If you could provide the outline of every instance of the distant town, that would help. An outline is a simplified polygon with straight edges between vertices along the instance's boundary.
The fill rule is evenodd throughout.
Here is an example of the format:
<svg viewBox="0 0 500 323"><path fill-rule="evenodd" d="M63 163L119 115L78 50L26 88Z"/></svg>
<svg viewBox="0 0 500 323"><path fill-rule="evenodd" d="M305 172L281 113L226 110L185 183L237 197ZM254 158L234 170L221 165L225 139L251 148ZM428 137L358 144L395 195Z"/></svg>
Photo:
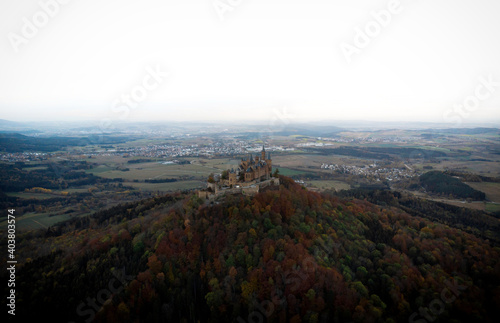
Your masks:
<svg viewBox="0 0 500 323"><path fill-rule="evenodd" d="M342 174L349 174L361 176L372 176L378 179L378 180L383 179L390 181L399 181L403 179L411 178L418 175L411 167L405 164L404 168L400 168L378 167L376 163L368 165L362 167L353 165L322 164L320 168L323 169L328 169L334 172Z"/></svg>
<svg viewBox="0 0 500 323"><path fill-rule="evenodd" d="M212 142L208 140L203 144L155 144L125 147L101 146L87 147L84 149L72 149L68 151L52 152L48 153L31 151L15 153L0 153L0 161L7 162L24 162L41 161L49 159L53 157L76 156L90 158L106 156L138 157L157 158L203 157L214 157L237 156L255 152L259 152L262 146L249 141L241 140L228 139ZM284 151L294 151L296 148L290 145L286 146L282 145L276 145L266 148L269 152ZM202 137L196 140L204 141Z"/></svg>

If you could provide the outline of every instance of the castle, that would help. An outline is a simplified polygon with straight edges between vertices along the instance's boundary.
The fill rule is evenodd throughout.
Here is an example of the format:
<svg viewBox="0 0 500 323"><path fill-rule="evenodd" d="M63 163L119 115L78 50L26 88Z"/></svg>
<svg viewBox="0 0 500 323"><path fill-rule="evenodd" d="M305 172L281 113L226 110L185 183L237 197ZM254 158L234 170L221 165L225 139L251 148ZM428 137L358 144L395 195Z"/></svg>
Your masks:
<svg viewBox="0 0 500 323"><path fill-rule="evenodd" d="M260 154L253 157L251 153L247 158L242 158L238 168L224 171L222 174L209 177L207 181L207 188L199 191L197 195L201 198L211 199L224 194L233 194L240 193L250 195L256 194L262 188L271 185L279 185L279 179L272 177L272 161L270 152L266 155L264 145Z"/></svg>

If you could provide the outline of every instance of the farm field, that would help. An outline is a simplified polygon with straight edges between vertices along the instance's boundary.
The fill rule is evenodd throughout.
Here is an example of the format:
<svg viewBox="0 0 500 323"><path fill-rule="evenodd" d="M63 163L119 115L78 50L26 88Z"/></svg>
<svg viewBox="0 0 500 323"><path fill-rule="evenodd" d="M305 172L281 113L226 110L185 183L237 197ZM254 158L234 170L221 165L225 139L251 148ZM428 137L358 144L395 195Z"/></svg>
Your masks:
<svg viewBox="0 0 500 323"><path fill-rule="evenodd" d="M441 197L437 197L429 195L429 194L417 191L403 190L407 193L411 194L415 196L423 199L427 199L432 201L444 203L460 207L484 211L493 212L494 206L492 205L497 205L488 202L482 201L471 201L469 202L465 200L461 199L453 199Z"/></svg>
<svg viewBox="0 0 500 323"><path fill-rule="evenodd" d="M18 212L16 215L16 229L21 231L24 230L45 229L60 222L66 221L74 217L82 217L104 208L108 208L118 204L130 202L137 198L129 194L125 189L120 192L103 191L101 192L92 192L93 197L92 200L99 203L90 205L83 203L79 203L66 206L62 206L57 208L49 208L41 212L28 212L24 213L17 208ZM44 198L59 197L62 195L34 193L28 193L22 192L17 195L25 199L29 198L27 194L34 195L30 198L38 198L41 202ZM6 227L7 220L5 217L0 223L0 227ZM183 182L179 182L178 184L186 186ZM175 184L177 183L160 183L163 184ZM150 191L157 191L157 189L152 190ZM146 188L142 190L148 191Z"/></svg>
<svg viewBox="0 0 500 323"><path fill-rule="evenodd" d="M273 171L274 170L277 168L279 170L279 174L282 175L292 177L296 175L300 175L308 173L306 171L298 170L282 167L273 167Z"/></svg>
<svg viewBox="0 0 500 323"><path fill-rule="evenodd" d="M181 181L166 183L136 183L134 182L130 183L126 183L126 185L143 191L147 191L156 192L156 191L165 192L181 190L201 188L205 186L205 181L197 180L184 180L186 181Z"/></svg>
<svg viewBox="0 0 500 323"><path fill-rule="evenodd" d="M472 209L485 211L486 209L487 203L478 201L469 202L461 200L438 199L437 199L429 199L431 200L448 204L456 206L469 208Z"/></svg>
<svg viewBox="0 0 500 323"><path fill-rule="evenodd" d="M498 203L486 203L485 207L485 211L491 213L500 212L500 204Z"/></svg>
<svg viewBox="0 0 500 323"><path fill-rule="evenodd" d="M494 202L500 203L500 183L486 182L467 182L466 184L477 190L484 192L486 194L486 198L491 201Z"/></svg>
<svg viewBox="0 0 500 323"><path fill-rule="evenodd" d="M116 164L104 164L86 171L97 176L108 178L121 178L125 181L173 178L179 179L182 178L205 178L211 173L216 173L221 172L225 169L237 166L237 164L229 162L228 159L218 159L216 160L196 160L191 164L163 164L160 162L148 162L133 164L124 163Z"/></svg>
<svg viewBox="0 0 500 323"><path fill-rule="evenodd" d="M312 181L307 181L307 183L314 187L318 188L321 190L329 189L333 189L337 191L350 189L351 187L350 185L344 182L339 181L335 180L310 180Z"/></svg>
<svg viewBox="0 0 500 323"><path fill-rule="evenodd" d="M20 231L25 230L46 229L51 226L59 222L66 221L71 217L67 214L53 215L50 213L33 213L27 213L16 217L16 229ZM0 223L1 227L6 227L7 220L5 220Z"/></svg>
<svg viewBox="0 0 500 323"><path fill-rule="evenodd" d="M177 164L165 165L154 162L144 163L127 165L128 170L127 171L116 169L107 169L103 171L99 171L100 165L96 170L99 170L95 174L93 169L88 171L89 172L102 177L107 178L121 178L125 181L131 181L135 179L139 180L173 178L178 178L182 176L201 176L210 172L205 167L194 165L175 165Z"/></svg>

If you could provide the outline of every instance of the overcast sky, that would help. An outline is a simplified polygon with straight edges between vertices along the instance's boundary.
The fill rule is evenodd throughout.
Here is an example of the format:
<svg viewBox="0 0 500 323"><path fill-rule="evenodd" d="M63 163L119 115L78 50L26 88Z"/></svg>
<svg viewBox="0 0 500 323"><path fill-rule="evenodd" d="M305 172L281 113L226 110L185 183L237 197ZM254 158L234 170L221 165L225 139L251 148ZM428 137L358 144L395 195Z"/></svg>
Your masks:
<svg viewBox="0 0 500 323"><path fill-rule="evenodd" d="M475 122L500 122L500 2L496 0L285 0L45 0L37 1L0 0L0 119L19 121L50 120L95 120L112 119L134 121L161 120L231 120L284 118L297 121L328 120L428 121L457 125Z"/></svg>

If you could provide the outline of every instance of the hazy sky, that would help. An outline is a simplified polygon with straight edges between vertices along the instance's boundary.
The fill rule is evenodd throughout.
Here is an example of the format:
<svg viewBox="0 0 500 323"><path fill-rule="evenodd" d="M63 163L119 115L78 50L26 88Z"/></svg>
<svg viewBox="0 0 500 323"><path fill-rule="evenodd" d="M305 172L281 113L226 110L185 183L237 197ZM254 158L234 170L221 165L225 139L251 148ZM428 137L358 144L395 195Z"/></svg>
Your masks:
<svg viewBox="0 0 500 323"><path fill-rule="evenodd" d="M34 1L0 0L0 119L20 121L27 120L209 120L272 119L298 121L307 120L337 120L422 121L445 122L453 126L474 122L500 122L500 2L496 0L323 0L98 0L41 0Z"/></svg>

